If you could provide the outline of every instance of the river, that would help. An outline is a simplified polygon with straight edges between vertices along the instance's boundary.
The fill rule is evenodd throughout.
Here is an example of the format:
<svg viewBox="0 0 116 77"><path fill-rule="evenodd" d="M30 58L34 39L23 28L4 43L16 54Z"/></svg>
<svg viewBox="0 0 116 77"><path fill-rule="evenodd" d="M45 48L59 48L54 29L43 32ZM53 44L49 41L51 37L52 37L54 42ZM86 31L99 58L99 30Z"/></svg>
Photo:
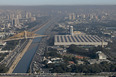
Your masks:
<svg viewBox="0 0 116 77"><path fill-rule="evenodd" d="M38 47L40 40L41 42L42 37L36 37L38 38L34 38L32 43L25 54L24 55L15 68L13 72L14 73L27 73L31 62L33 58L34 54L35 54ZM37 34L44 35L47 29L51 26L52 22L50 22L44 26L39 30L35 33Z"/></svg>

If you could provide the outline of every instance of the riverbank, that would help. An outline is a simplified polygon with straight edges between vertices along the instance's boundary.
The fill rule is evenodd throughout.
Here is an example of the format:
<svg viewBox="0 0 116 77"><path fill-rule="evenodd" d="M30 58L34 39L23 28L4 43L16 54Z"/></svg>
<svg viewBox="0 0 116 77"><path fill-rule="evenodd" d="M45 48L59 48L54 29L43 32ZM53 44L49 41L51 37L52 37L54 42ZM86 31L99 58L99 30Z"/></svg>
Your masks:
<svg viewBox="0 0 116 77"><path fill-rule="evenodd" d="M16 66L24 55L26 51L27 51L33 40L31 38L28 43L23 50L18 56L13 63L11 67L10 67L8 72L6 73L10 73L8 74L12 73Z"/></svg>

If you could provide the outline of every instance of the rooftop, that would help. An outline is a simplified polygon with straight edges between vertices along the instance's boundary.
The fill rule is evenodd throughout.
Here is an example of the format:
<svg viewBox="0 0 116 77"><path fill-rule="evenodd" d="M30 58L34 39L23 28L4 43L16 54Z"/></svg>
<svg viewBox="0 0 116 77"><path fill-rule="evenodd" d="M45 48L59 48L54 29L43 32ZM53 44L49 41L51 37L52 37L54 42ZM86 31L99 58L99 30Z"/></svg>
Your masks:
<svg viewBox="0 0 116 77"><path fill-rule="evenodd" d="M101 38L96 35L55 35L55 45L68 45L72 44L81 45L102 45L103 42L103 45L107 45L107 42L106 41L101 39Z"/></svg>

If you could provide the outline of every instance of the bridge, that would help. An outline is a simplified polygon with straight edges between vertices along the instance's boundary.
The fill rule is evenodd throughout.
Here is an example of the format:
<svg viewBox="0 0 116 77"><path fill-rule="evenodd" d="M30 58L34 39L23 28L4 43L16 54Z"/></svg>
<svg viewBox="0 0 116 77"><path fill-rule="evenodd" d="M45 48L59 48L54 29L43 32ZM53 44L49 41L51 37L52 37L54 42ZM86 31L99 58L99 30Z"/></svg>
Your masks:
<svg viewBox="0 0 116 77"><path fill-rule="evenodd" d="M4 42L15 40L27 39L30 38L30 39L25 41L20 47L21 48L17 47L15 48L17 49L12 50L14 51L10 53L2 62L2 63L6 63L6 66L9 67L10 67L8 72L6 73L12 73L14 69L25 53L29 47L32 42L32 39L38 37L43 37L47 35L41 35L33 33L34 32L23 31L23 32L15 34L7 39L5 40L1 40Z"/></svg>
<svg viewBox="0 0 116 77"><path fill-rule="evenodd" d="M42 35L36 34L33 32L23 31L23 32L16 34L12 36L5 40L1 40L3 41L7 41L18 40L24 39L33 38L31 39L38 37L44 37L48 35Z"/></svg>

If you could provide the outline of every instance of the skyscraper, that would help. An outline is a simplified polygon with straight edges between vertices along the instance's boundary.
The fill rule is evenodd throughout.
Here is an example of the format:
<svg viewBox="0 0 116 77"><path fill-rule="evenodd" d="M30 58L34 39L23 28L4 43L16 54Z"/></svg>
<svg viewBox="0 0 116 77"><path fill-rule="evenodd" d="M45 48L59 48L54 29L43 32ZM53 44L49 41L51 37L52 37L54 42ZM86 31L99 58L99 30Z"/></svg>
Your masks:
<svg viewBox="0 0 116 77"><path fill-rule="evenodd" d="M19 20L20 19L14 18L12 21L12 25L15 26L16 26L20 25Z"/></svg>
<svg viewBox="0 0 116 77"><path fill-rule="evenodd" d="M74 12L72 15L73 20L77 19L76 18L76 16Z"/></svg>
<svg viewBox="0 0 116 77"><path fill-rule="evenodd" d="M69 20L72 20L72 14L69 14Z"/></svg>

